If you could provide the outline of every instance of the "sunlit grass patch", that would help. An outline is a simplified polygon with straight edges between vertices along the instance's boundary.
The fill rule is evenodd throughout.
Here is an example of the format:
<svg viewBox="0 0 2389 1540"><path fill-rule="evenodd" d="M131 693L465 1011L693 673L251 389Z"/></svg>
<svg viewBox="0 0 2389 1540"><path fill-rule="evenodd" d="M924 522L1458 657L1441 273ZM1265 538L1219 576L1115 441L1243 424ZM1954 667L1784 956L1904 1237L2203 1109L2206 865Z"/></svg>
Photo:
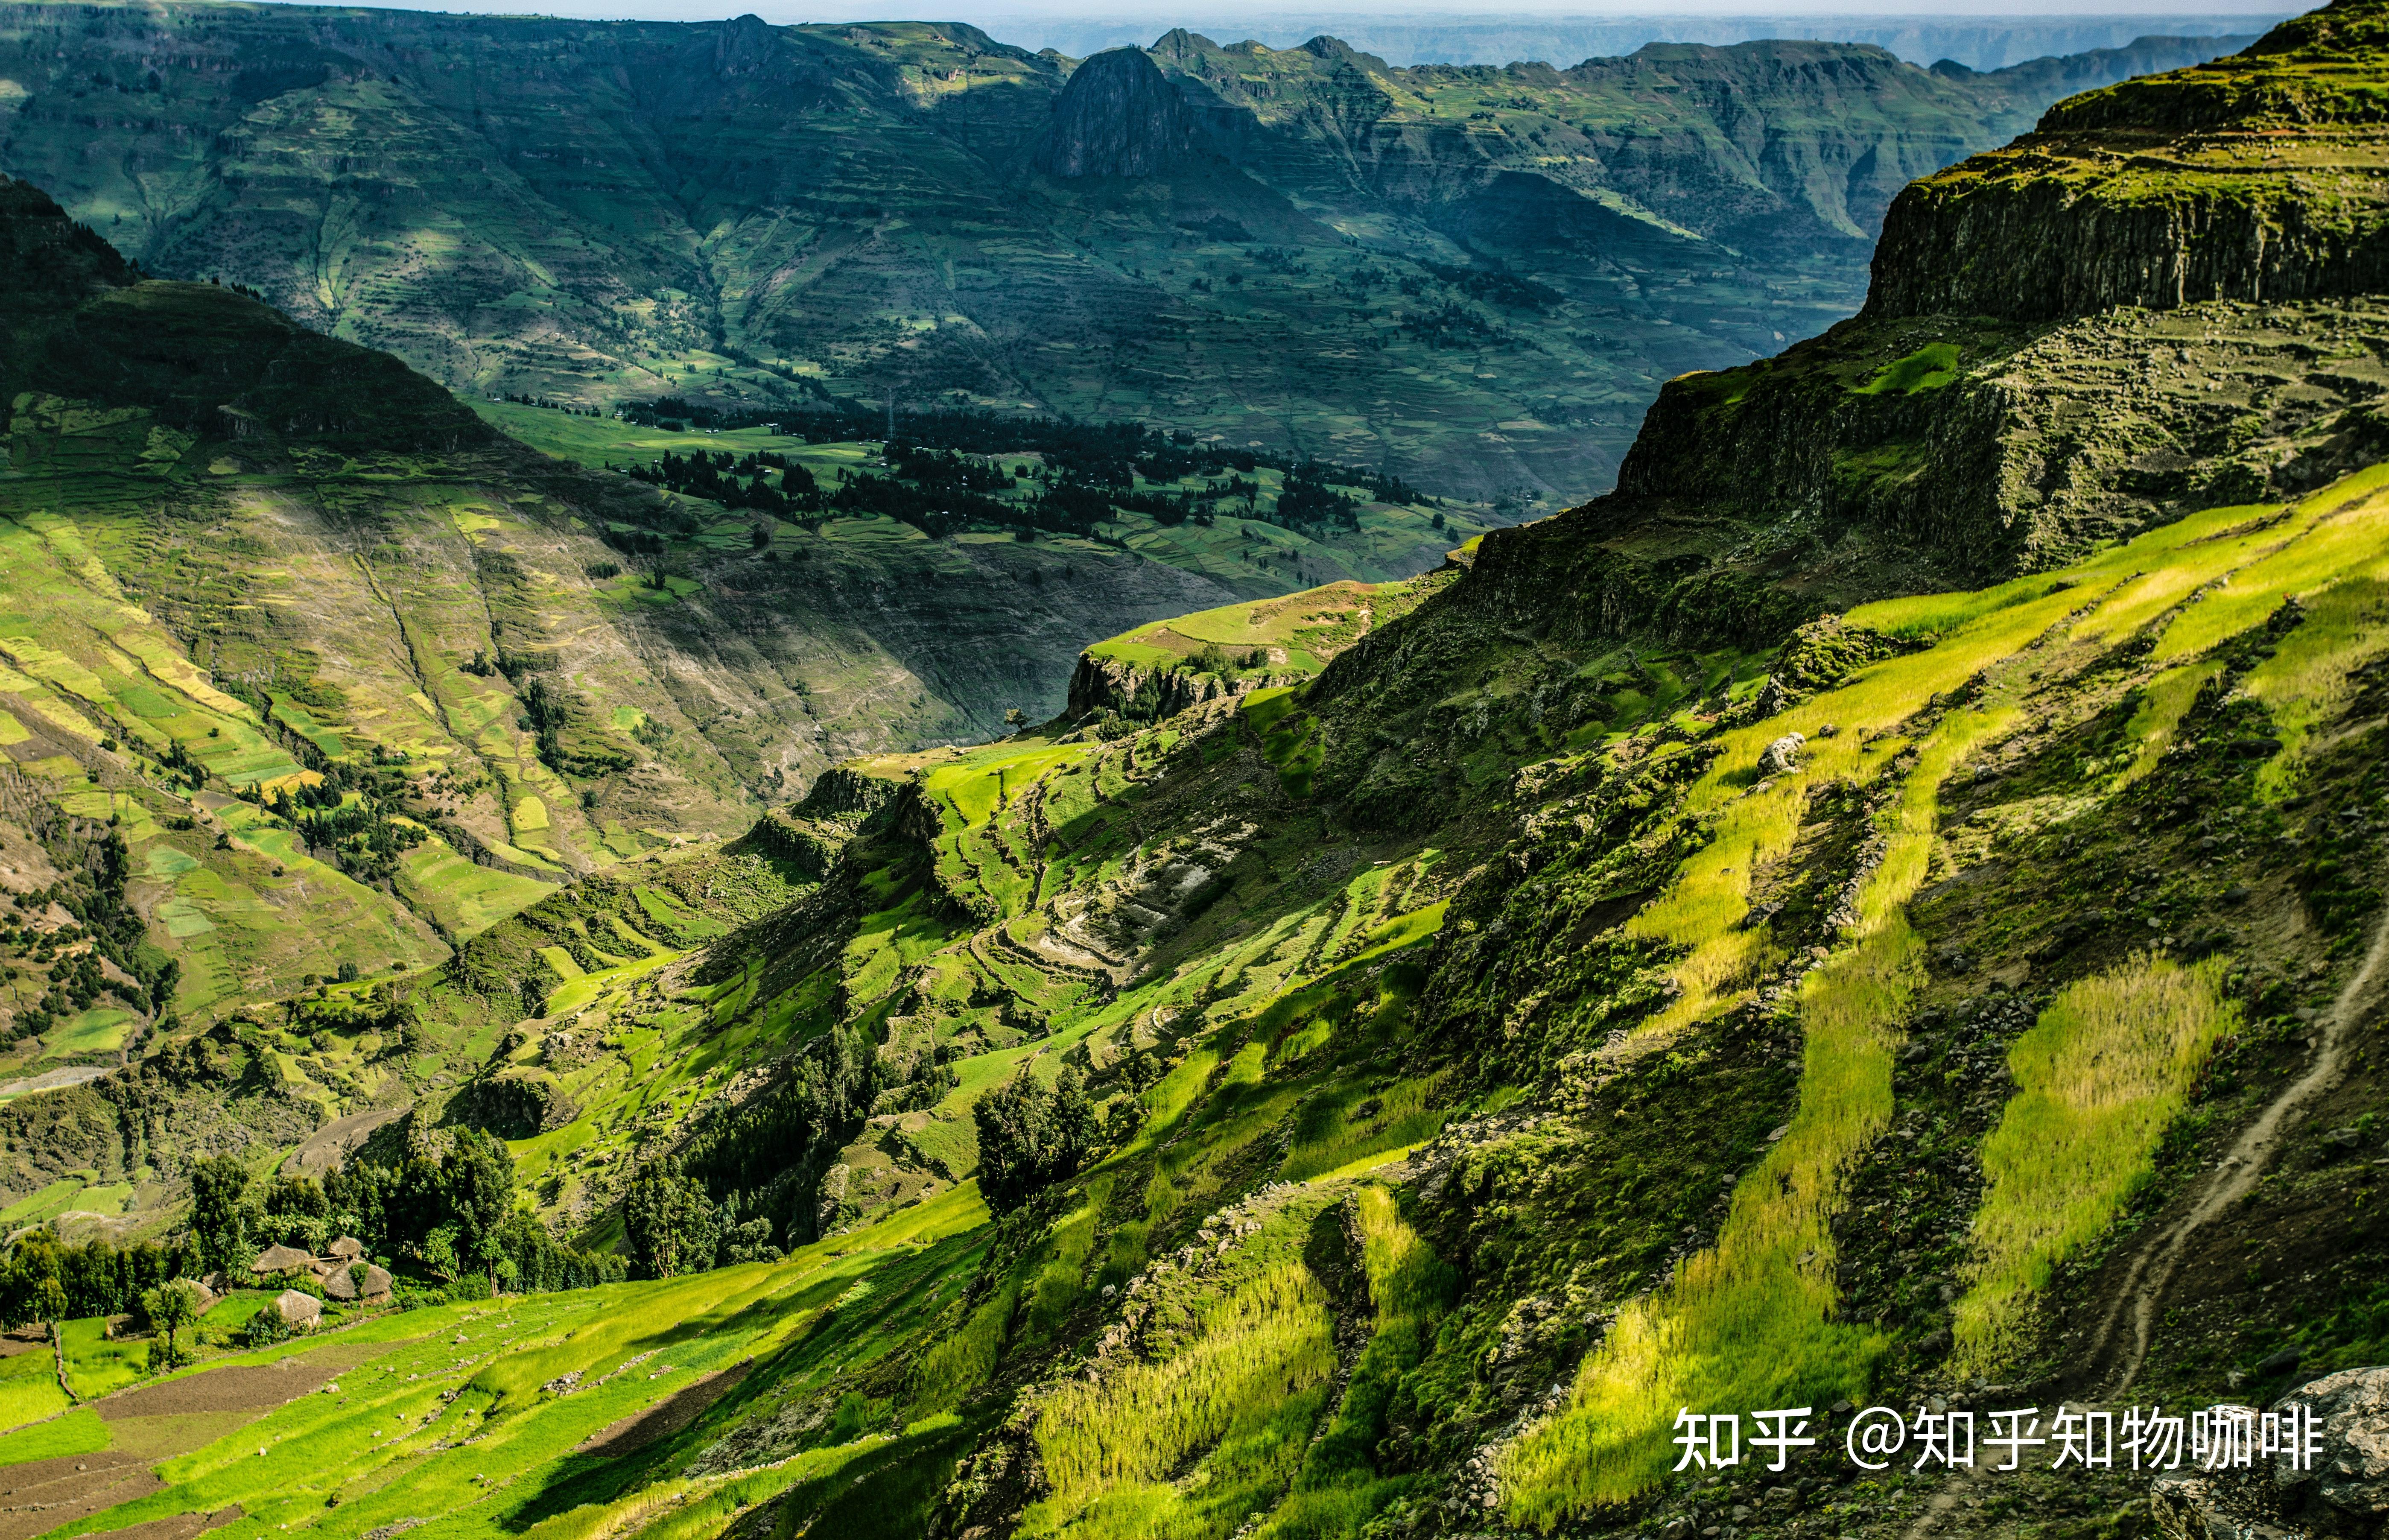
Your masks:
<svg viewBox="0 0 2389 1540"><path fill-rule="evenodd" d="M1295 1473L1327 1399L1335 1367L1331 1309L1324 1289L1297 1256L1290 1256L1200 1304L1190 1341L1160 1363L1127 1363L1099 1381L1067 1381L1041 1403L1035 1436L1051 1493L1023 1513L1021 1534L1136 1535L1162 1530L1188 1536L1227 1534L1258 1505L1284 1488ZM1193 1460L1201 1464L1201 1479L1176 1482L1172 1477ZM1289 1235L1277 1247L1292 1251L1297 1238Z"/></svg>
<svg viewBox="0 0 2389 1540"><path fill-rule="evenodd" d="M1960 356L1956 344L1935 341L1884 366L1867 384L1855 389L1853 393L1863 395L1911 395L1946 386L1955 380Z"/></svg>
<svg viewBox="0 0 2389 1540"><path fill-rule="evenodd" d="M2168 1124L2181 1111L2213 1046L2238 1026L2239 1009L2221 995L2222 959L2187 967L2141 954L2115 970L2078 982L2062 993L2009 1050L2009 1065L2019 1089L1981 1149L1987 1191L1972 1226L1976 1253L1969 1290L1954 1309L1955 1365L1969 1375L2003 1367L2024 1347L2035 1300L2060 1260L2098 1236L2153 1172L2155 1152Z"/></svg>
<svg viewBox="0 0 2389 1540"><path fill-rule="evenodd" d="M1877 1330L1832 1321L1833 1249L1830 1227L1848 1165L1890 1120L1891 1066L1910 999L1922 978L1923 950L1902 910L1928 869L1940 785L1969 750L2011 726L2010 713L1952 712L1923 745L1883 828L1885 855L1861 890L1856 944L1804 978L1800 997L1805 1043L1799 1106L1783 1136L1737 1187L1715 1246L1687 1262L1671 1284L1623 1309L1603 1343L1581 1364L1565 1410L1523 1434L1501 1462L1506 1513L1516 1522L1547 1529L1569 1515L1633 1495L1666 1472L1672 1455L1665 1433L1680 1405L1753 1407L1823 1403L1861 1394L1884 1341Z"/></svg>

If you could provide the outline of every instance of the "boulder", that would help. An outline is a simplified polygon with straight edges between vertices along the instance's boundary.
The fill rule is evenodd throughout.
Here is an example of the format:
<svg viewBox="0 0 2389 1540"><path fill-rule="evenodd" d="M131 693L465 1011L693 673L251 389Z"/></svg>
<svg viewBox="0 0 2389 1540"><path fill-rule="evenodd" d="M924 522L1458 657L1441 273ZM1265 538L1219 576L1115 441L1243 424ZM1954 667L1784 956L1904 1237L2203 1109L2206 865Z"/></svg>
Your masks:
<svg viewBox="0 0 2389 1540"><path fill-rule="evenodd" d="M2343 1370L2293 1390L2273 1405L2276 1412L2306 1405L2320 1436L2321 1452L2311 1469L2296 1470L2288 1456L2275 1457L2268 1464L2216 1471L2189 1469L2168 1472L2152 1483L2151 1503L2161 1528L2175 1540L2375 1540L2389 1533L2389 1366Z"/></svg>
<svg viewBox="0 0 2389 1540"><path fill-rule="evenodd" d="M322 1303L314 1297L294 1290L285 1290L273 1302L275 1309L288 1325L297 1329L312 1328L319 1320L322 1314Z"/></svg>
<svg viewBox="0 0 2389 1540"><path fill-rule="evenodd" d="M1797 758L1807 740L1805 735L1792 731L1773 740L1761 754L1758 766L1761 776L1769 776L1791 773L1798 769Z"/></svg>
<svg viewBox="0 0 2389 1540"><path fill-rule="evenodd" d="M313 1269L315 1260L312 1254L286 1245L276 1244L261 1252L251 1265L251 1273L267 1275Z"/></svg>

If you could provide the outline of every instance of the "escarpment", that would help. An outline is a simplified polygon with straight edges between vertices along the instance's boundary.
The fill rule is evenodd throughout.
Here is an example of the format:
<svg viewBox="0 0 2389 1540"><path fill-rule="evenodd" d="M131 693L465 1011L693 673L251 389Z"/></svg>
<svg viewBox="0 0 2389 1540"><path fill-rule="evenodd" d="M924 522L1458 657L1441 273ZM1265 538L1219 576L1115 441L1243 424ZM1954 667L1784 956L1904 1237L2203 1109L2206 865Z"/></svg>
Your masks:
<svg viewBox="0 0 2389 1540"><path fill-rule="evenodd" d="M1525 531L1488 536L1477 562L1479 604L1502 592L1547 590L1566 569L1567 625L1649 628L1675 641L1743 643L1781 635L1808 616L1902 592L1967 585L2064 564L2097 545L2205 505L2297 496L2389 451L2381 337L2389 282L2389 131L2370 84L2389 63L2389 26L2378 3L2344 3L2280 28L2244 54L2075 97L2050 110L2038 133L1910 186L1892 205L1864 310L1822 336L1743 367L1682 376L1663 387L1611 494L1564 517L1568 534Z"/></svg>
<svg viewBox="0 0 2389 1540"><path fill-rule="evenodd" d="M2171 308L2220 299L2268 303L2344 297L2389 289L2389 123L2371 83L2389 51L2389 25L2370 5L2340 4L2280 26L2242 54L2085 94L2052 107L2032 135L1915 183L1896 200L1886 218L1865 314L1875 317L1961 313L2041 323L2117 306Z"/></svg>
<svg viewBox="0 0 2389 1540"><path fill-rule="evenodd" d="M1052 123L1031 158L1036 169L1065 180L1094 176L1138 177L1160 174L1188 161L1196 155L1194 115L1149 56L1136 48L1118 48L1095 55L1079 67L1054 102Z"/></svg>

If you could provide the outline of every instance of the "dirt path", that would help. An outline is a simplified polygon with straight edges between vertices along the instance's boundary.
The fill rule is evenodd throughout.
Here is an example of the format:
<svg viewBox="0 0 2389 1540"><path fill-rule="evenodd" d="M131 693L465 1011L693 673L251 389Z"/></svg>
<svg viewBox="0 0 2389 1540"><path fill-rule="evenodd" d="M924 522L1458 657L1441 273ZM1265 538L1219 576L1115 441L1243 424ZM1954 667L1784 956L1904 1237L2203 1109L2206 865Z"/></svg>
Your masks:
<svg viewBox="0 0 2389 1540"><path fill-rule="evenodd" d="M2197 1233L2251 1191L2275 1156L2285 1128L2342 1075L2349 1045L2389 969L2389 914L2376 926L2362 962L2317 1023L2319 1042L2311 1065L2245 1127L2180 1214L2141 1244L2093 1335L2087 1356L2094 1392L2089 1402L2068 1402L2043 1410L2052 1419L2058 1410L2114 1402L2127 1393L2146 1361L2160 1305ZM1909 1540L1923 1540L1986 1479L1987 1463L1952 1472L1905 1532Z"/></svg>
<svg viewBox="0 0 2389 1540"><path fill-rule="evenodd" d="M2319 1046L2307 1072L2279 1094L2241 1134L2187 1209L2140 1248L2090 1343L2087 1363L2111 1365L2096 1384L2101 1398L2114 1398L2127 1391L2146 1360L2160 1303L2195 1235L2251 1190L2277 1152L2281 1133L2309 1102L2341 1078L2348 1046L2389 963L2389 914L2377 922L2364 958L2319 1021ZM2128 1340L2118 1341L2128 1321Z"/></svg>

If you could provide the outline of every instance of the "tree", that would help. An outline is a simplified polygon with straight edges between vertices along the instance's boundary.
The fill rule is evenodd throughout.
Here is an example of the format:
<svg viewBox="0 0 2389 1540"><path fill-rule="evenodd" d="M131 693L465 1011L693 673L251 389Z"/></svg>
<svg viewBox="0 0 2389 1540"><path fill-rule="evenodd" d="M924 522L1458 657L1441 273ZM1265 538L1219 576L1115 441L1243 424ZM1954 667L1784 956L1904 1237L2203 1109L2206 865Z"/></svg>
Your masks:
<svg viewBox="0 0 2389 1540"><path fill-rule="evenodd" d="M669 1164L643 1167L626 1195L624 1205L625 1226L636 1272L642 1277L658 1279L706 1270L712 1265L718 1242L716 1209L701 1185Z"/></svg>
<svg viewBox="0 0 2389 1540"><path fill-rule="evenodd" d="M1025 1072L987 1094L972 1108L979 1143L979 1178L983 1199L999 1213L1013 1212L1048 1185L1077 1174L1096 1146L1098 1135L1093 1112L1077 1072L1066 1070L1052 1091Z"/></svg>
<svg viewBox="0 0 2389 1540"><path fill-rule="evenodd" d="M205 1264L211 1270L236 1272L245 1268L249 1244L249 1220L246 1200L250 1174L236 1157L225 1154L198 1162L191 1172L192 1210L189 1224Z"/></svg>
<svg viewBox="0 0 2389 1540"><path fill-rule="evenodd" d="M454 1248L460 1264L479 1265L496 1288L499 1263L505 1257L501 1229L514 1210L514 1173L512 1157L503 1145L479 1129L468 1129L460 1134L441 1166L441 1196L457 1233Z"/></svg>
<svg viewBox="0 0 2389 1540"><path fill-rule="evenodd" d="M55 1276L42 1277L35 1285L31 1298L35 1320L49 1322L54 1338L68 1310L68 1300L62 1285Z"/></svg>
<svg viewBox="0 0 2389 1540"><path fill-rule="evenodd" d="M196 1320L200 1310L198 1288L188 1280L174 1278L143 1294L142 1305L153 1329L162 1332L166 1339L166 1359L170 1365L182 1359L176 1334Z"/></svg>

